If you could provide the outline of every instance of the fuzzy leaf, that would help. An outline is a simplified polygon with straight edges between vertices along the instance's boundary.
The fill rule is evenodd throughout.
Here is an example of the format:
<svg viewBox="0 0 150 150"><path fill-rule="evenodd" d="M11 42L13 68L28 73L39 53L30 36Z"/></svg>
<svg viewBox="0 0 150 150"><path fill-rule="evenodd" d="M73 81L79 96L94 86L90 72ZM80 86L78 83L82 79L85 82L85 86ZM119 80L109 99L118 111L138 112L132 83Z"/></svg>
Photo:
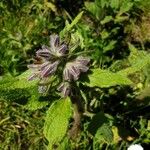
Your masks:
<svg viewBox="0 0 150 150"><path fill-rule="evenodd" d="M41 108L47 105L48 103L48 101L39 101L40 95L38 92L37 85L37 81L29 81L27 80L30 75L31 75L31 71L29 70L28 70L19 76L15 78L11 77L7 77L1 80L0 81L0 98L4 100L7 100L16 102L22 104L24 104L24 108L27 109L32 110L36 110Z"/></svg>
<svg viewBox="0 0 150 150"><path fill-rule="evenodd" d="M98 87L105 88L118 85L129 85L133 83L127 78L127 77L122 74L118 73L114 73L107 70L95 69L93 69L92 72L93 73L88 76L89 78L89 82L86 82L87 85L91 87L97 86Z"/></svg>
<svg viewBox="0 0 150 150"><path fill-rule="evenodd" d="M69 123L69 119L71 116L71 103L69 98L65 98L54 102L51 106L47 112L46 119L45 117L44 134L45 136L49 142L49 149L51 149L53 148L53 144L58 144L64 137L68 128Z"/></svg>
<svg viewBox="0 0 150 150"><path fill-rule="evenodd" d="M38 81L30 81L32 82L27 81L28 76L30 73L29 69L28 71L27 71L21 75L15 78L11 77L7 78L9 79L5 78L3 81L3 78L0 82L0 98L8 100L15 101L17 102L22 101L21 104L24 100L26 101L33 93L32 91L36 85L36 82Z"/></svg>

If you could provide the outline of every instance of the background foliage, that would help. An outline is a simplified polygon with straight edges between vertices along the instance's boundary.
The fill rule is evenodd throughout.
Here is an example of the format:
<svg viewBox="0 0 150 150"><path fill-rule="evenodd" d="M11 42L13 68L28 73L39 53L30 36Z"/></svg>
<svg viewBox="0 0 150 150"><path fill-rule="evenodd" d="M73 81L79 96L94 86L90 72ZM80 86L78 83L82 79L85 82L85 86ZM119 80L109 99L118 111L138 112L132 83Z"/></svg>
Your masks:
<svg viewBox="0 0 150 150"><path fill-rule="evenodd" d="M101 149L126 149L130 144L139 143L146 148L150 143L150 115L149 111L150 107L150 80L149 76L150 70L150 56L149 52L150 44L150 31L149 27L150 23L150 10L149 12L150 2L147 0L78 0L73 1L69 0L19 0L8 0L10 1L1 0L0 5L0 26L1 30L0 35L0 129L0 148L16 150L19 149L61 149L92 149L96 150ZM28 82L27 79L31 72L27 69L27 65L33 62L35 52L43 45L49 43L49 35L53 33L60 34L61 38L68 42L69 38L72 45L71 52L75 54L85 53L91 60L90 69L87 73L83 75L77 83L79 95L83 106L82 115L78 114L80 129L76 132L81 133L73 140L67 138L75 133L69 132L74 125L74 114L75 110L74 105L69 97L62 99L56 90L55 85L58 83L51 83L51 87L48 94L39 94L37 88L37 81Z"/></svg>

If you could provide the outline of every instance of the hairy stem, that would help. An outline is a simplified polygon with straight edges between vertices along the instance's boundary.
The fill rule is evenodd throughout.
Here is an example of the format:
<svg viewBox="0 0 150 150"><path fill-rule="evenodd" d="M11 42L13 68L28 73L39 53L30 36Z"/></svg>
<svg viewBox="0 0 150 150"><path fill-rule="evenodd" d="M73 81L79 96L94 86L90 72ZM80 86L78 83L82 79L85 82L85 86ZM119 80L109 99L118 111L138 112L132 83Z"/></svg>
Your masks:
<svg viewBox="0 0 150 150"><path fill-rule="evenodd" d="M74 113L73 118L74 119L73 124L70 130L69 131L69 138L72 138L70 139L75 140L78 136L81 131L81 120L83 112L83 108L82 106L81 99L77 96L75 97L74 95L71 99L73 106Z"/></svg>

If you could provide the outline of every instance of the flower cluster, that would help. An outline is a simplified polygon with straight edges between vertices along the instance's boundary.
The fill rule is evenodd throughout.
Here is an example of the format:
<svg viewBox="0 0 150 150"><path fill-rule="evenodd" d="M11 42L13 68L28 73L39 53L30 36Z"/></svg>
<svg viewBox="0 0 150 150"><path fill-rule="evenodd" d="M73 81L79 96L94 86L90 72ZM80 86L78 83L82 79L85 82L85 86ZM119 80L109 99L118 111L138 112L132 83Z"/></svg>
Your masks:
<svg viewBox="0 0 150 150"><path fill-rule="evenodd" d="M42 49L39 49L36 53L37 58L40 58L41 62L37 64L36 63L29 65L28 64L28 68L33 70L33 74L30 76L28 80L32 80L36 78L40 79L40 81L46 80L49 77L55 74L56 71L58 67L61 62L61 60L60 58L65 56L66 62L65 68L63 70L63 81L58 88L58 92L59 91L65 96L66 96L70 95L71 91L71 87L70 83L79 79L81 73L83 72L87 72L88 68L89 70L88 66L87 66L90 60L90 59L85 57L79 56L74 60L70 62L67 62L67 58L68 50L67 44L63 43L60 42L60 39L58 35L51 35L50 38L50 47L46 46L42 46ZM46 87L44 84L42 88L42 86L39 87L39 92L46 91Z"/></svg>
<svg viewBox="0 0 150 150"><path fill-rule="evenodd" d="M81 72L88 72L86 71L90 68L87 67L88 62L89 64L90 59L89 58L85 58L80 56L78 57L74 60L75 61L69 62L67 63L65 68L63 72L63 76L65 81L70 81L74 80L74 81L78 80Z"/></svg>

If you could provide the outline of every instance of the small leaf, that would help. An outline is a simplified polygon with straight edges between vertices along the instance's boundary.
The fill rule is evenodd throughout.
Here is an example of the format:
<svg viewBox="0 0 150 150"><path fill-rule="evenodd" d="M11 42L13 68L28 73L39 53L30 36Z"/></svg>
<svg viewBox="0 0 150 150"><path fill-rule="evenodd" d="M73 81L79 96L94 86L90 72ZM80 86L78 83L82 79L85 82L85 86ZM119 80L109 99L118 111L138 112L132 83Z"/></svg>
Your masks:
<svg viewBox="0 0 150 150"><path fill-rule="evenodd" d="M49 146L52 150L54 144L58 144L64 137L67 131L69 123L69 120L71 116L71 103L69 98L65 98L54 102L48 110L47 113L45 120L44 130L44 134L47 139L49 142Z"/></svg>
<svg viewBox="0 0 150 150"><path fill-rule="evenodd" d="M105 8L103 7L108 7L109 3L109 1L103 0L95 0L97 6L98 5L100 7Z"/></svg>
<svg viewBox="0 0 150 150"><path fill-rule="evenodd" d="M110 35L110 34L105 28L103 31L102 30L100 34L102 39L105 39L109 37Z"/></svg>
<svg viewBox="0 0 150 150"><path fill-rule="evenodd" d="M120 9L119 14L122 14L129 11L133 6L133 2L125 1L124 1L121 6Z"/></svg>
<svg viewBox="0 0 150 150"><path fill-rule="evenodd" d="M139 57L138 59L135 60L137 61L133 60L134 62L135 63L130 66L132 67L129 67L118 72L121 74L126 76L134 73L141 70L142 69L149 64L150 64L150 55L145 56L144 58L140 57L142 58Z"/></svg>
<svg viewBox="0 0 150 150"><path fill-rule="evenodd" d="M112 129L113 134L114 138L113 137L113 142L117 144L121 139L121 137L119 135L119 131L117 127L115 126L113 126Z"/></svg>
<svg viewBox="0 0 150 150"><path fill-rule="evenodd" d="M88 76L89 78L89 82L86 82L87 85L91 87L97 86L98 87L105 88L118 85L129 85L133 83L125 76L124 75L117 72L117 73L110 72L109 70L93 69L92 72L93 73Z"/></svg>
<svg viewBox="0 0 150 150"><path fill-rule="evenodd" d="M49 8L54 12L56 12L57 11L56 7L53 3L49 2L45 2L45 6Z"/></svg>
<svg viewBox="0 0 150 150"><path fill-rule="evenodd" d="M110 6L115 9L118 9L119 8L119 4L120 0L111 0L110 2Z"/></svg>
<svg viewBox="0 0 150 150"><path fill-rule="evenodd" d="M98 142L99 141L103 141L107 143L111 143L113 140L113 133L111 128L109 124L104 123L101 127L100 126L96 133L94 139L95 142L94 143L97 141Z"/></svg>
<svg viewBox="0 0 150 150"><path fill-rule="evenodd" d="M103 49L104 53L113 49L114 49L115 45L117 42L118 41L113 40L111 41L110 41L108 45L106 45Z"/></svg>
<svg viewBox="0 0 150 150"><path fill-rule="evenodd" d="M83 11L79 13L72 22L70 25L67 21L67 23L64 29L61 31L60 36L63 37L64 37L65 33L66 35L67 33L68 32L78 23L81 18L83 14Z"/></svg>
<svg viewBox="0 0 150 150"><path fill-rule="evenodd" d="M85 2L84 4L87 10L94 15L96 15L96 6L94 2Z"/></svg>
<svg viewBox="0 0 150 150"><path fill-rule="evenodd" d="M111 16L106 16L101 22L102 26L103 25L113 20L113 17Z"/></svg>
<svg viewBox="0 0 150 150"><path fill-rule="evenodd" d="M68 24L67 30L69 31L72 27L78 23L81 18L83 14L83 11L79 13L75 18L69 26Z"/></svg>
<svg viewBox="0 0 150 150"><path fill-rule="evenodd" d="M115 23L119 23L125 21L129 19L129 16L123 16L117 15L114 20Z"/></svg>

